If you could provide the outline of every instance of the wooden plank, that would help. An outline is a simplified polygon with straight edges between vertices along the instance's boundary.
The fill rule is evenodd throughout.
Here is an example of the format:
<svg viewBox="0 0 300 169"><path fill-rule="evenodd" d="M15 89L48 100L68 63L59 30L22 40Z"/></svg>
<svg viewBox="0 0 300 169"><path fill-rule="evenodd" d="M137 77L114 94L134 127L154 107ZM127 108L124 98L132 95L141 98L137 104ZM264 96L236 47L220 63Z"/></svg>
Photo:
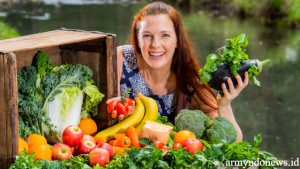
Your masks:
<svg viewBox="0 0 300 169"><path fill-rule="evenodd" d="M66 49L80 51L97 52L97 53L101 52L100 53L104 51L105 47L103 44L102 46L103 42L101 38L99 42L99 39L95 40L97 41L93 40L94 41L96 42L89 41L82 43L83 42L78 43L74 43L60 46L61 49Z"/></svg>
<svg viewBox="0 0 300 169"><path fill-rule="evenodd" d="M40 48L34 49L25 51L15 52L17 61L17 69L20 70L24 67L26 66L30 66L32 62L33 58L38 51L41 50L45 52L48 56L50 60L54 63L59 65L62 64L61 53L61 48L60 50L59 46L52 46L54 47Z"/></svg>
<svg viewBox="0 0 300 169"><path fill-rule="evenodd" d="M107 45L105 47L105 51L101 57L100 56L99 67L99 74L98 76L100 80L100 83L98 87L99 91L105 95L98 107L98 114L96 118L93 119L96 121L98 129L98 131L102 130L108 127L108 118L109 114L108 114L106 109L107 105L106 104L106 100L108 99L108 95L107 91L108 87L107 85L108 78L112 78L107 76L107 56L106 51L107 53L106 47ZM107 41L105 42L107 43Z"/></svg>
<svg viewBox="0 0 300 169"><path fill-rule="evenodd" d="M6 40L1 40L0 43L0 51L10 52L12 51L16 52L30 50L38 48L43 48L73 43L91 40L102 38L108 36L105 34L100 34L96 33L71 31L61 30L57 30L55 31L47 32L38 34L19 37Z"/></svg>
<svg viewBox="0 0 300 169"><path fill-rule="evenodd" d="M107 68L107 98L111 98L119 96L118 95L118 76L117 71L118 73L117 66L117 36L115 35L111 35L106 38L106 50L107 64L106 62ZM109 114L106 118L108 121L108 126L110 126L114 124L115 122Z"/></svg>
<svg viewBox="0 0 300 169"><path fill-rule="evenodd" d="M0 52L0 94L1 92L0 97L0 130L2 135L0 138L0 164L1 168L5 166L7 168L6 164L7 162L7 153L6 148L7 150L6 139L6 104L5 97L6 99L5 84L5 76L4 78L6 65L4 62L4 54L1 54Z"/></svg>
<svg viewBox="0 0 300 169"><path fill-rule="evenodd" d="M5 59L7 60L7 65L8 69L6 69L8 73L5 73L5 80L9 80L5 82L5 87L7 87L7 94L8 98L6 100L8 101L7 104L8 105L6 111L7 114L6 119L7 132L6 133L7 155L7 166L8 166L13 163L15 159L18 154L18 141L19 133L18 135L19 129L18 131L19 128L18 103L17 72L16 57L14 53L9 53Z"/></svg>

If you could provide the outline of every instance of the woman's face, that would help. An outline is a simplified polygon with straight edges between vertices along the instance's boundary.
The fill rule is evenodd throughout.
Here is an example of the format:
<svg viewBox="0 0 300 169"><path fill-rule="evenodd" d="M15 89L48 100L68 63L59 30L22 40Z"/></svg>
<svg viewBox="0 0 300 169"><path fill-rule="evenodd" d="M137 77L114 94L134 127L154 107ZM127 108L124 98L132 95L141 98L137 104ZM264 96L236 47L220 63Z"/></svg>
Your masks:
<svg viewBox="0 0 300 169"><path fill-rule="evenodd" d="M163 14L158 15L153 15L145 16L142 21L141 20L139 24L138 41L138 45L141 50L142 55L145 61L153 68L164 68L162 67L170 68L172 61L177 42L177 39L173 22L169 17L170 16Z"/></svg>

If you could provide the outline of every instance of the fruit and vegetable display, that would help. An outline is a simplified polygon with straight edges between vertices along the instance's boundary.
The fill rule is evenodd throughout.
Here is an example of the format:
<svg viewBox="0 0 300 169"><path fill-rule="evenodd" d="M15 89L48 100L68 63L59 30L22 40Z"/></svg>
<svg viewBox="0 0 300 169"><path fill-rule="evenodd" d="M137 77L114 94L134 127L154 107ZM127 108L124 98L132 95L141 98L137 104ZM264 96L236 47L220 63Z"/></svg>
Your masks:
<svg viewBox="0 0 300 169"><path fill-rule="evenodd" d="M73 65L69 64L57 65L53 64L44 52L39 51L34 58L31 66L24 67L18 74L19 114L19 130L18 153L15 161L9 169L91 169L97 169L106 168L119 169L160 168L164 169L173 168L193 168L202 169L223 167L232 168L226 166L228 161L254 161L258 159L262 161L277 162L279 161L271 154L256 147L261 143L262 139L260 134L254 136L254 140L251 145L246 141L237 142L237 131L231 122L223 117L218 117L212 120L201 111L184 109L179 112L172 124L166 116L159 116L157 102L153 99L137 91L134 100L127 97L130 89L124 91L120 100L109 103L106 112L100 113L109 113L115 118L120 119L117 123L101 131L97 131L97 124L91 117L98 113L97 106L102 100L103 96L93 83L92 77L93 73L89 68L83 65ZM221 86L222 78L229 77L238 73L242 76L245 71L249 71L249 77L259 84L255 77L266 62L253 61L249 60L247 55L242 47L246 47L248 43L246 35L241 35L236 38L225 40L230 44L218 50L224 49L223 54L212 54L208 57L206 66L199 71L200 80L211 85ZM128 106L132 105L135 100L133 114L128 114ZM222 69L226 70L230 70L229 75L217 74ZM242 163L244 168L250 168L249 163ZM264 168L275 168L265 166Z"/></svg>
<svg viewBox="0 0 300 169"><path fill-rule="evenodd" d="M88 131L89 128L96 128L91 118L85 118L81 120L79 126L71 125L65 128L62 135L62 143L57 143L52 146L48 144L46 139L42 135L34 134L29 135L25 142L21 137L19 140L19 155L14 163L10 167L11 169L16 168L73 168L134 168L215 168L225 166L227 161L257 160L258 159L273 162L278 161L272 154L261 150L257 147L262 140L261 135L256 135L252 145L245 141L235 142L237 137L237 132L233 126L229 121L222 117L211 120L200 110L181 110L175 120L175 124L170 123L167 116L158 116L157 105L153 99L138 93L135 98L136 104L133 114L122 121L96 134L86 134L82 131ZM142 125L141 130L137 130L140 125ZM243 164L246 169L250 166Z"/></svg>
<svg viewBox="0 0 300 169"><path fill-rule="evenodd" d="M234 86L238 85L235 76L240 75L243 81L245 79L244 75L247 70L248 74L248 77L253 80L256 85L260 86L260 82L254 77L258 75L262 70L263 65L270 63L269 59L262 61L255 59L249 59L248 55L245 53L246 49L245 49L248 44L248 37L244 34L242 34L232 39L225 39L229 44L221 48L217 49L218 54L211 54L207 56L205 66L199 70L199 75L200 79L203 84L207 84L207 82L210 87L222 92L222 86L221 88L222 82L226 84L227 90L229 87L227 82L227 78L230 77Z"/></svg>

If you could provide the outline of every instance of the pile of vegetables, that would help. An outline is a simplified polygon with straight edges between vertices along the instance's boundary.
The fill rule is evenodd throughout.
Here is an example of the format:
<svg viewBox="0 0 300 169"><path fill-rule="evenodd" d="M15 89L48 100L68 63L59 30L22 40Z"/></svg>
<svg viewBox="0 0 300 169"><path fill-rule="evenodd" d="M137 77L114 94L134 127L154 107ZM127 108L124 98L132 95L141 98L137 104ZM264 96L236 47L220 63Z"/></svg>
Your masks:
<svg viewBox="0 0 300 169"><path fill-rule="evenodd" d="M97 106L101 101L104 95L99 92L96 86L92 85L95 82L91 79L93 72L87 67L81 64L73 65L69 64L57 65L53 64L48 57L43 51L39 51L33 58L32 66L26 66L20 72L18 69L18 95L19 117L19 137L25 139L32 133L40 134L44 136L44 131L50 137L54 134L56 142L61 142L61 135L63 130L69 125L73 124L78 125L80 118L89 117L91 112L94 116L98 113Z"/></svg>
<svg viewBox="0 0 300 169"><path fill-rule="evenodd" d="M228 143L230 144L236 141L237 137L237 132L233 125L230 121L225 118L220 116L214 119L215 120L210 120L202 111L198 110L193 110L193 111L186 109L182 109L176 117L175 120L175 126L177 130L178 131L187 130L193 132L193 133L198 139L202 139L202 141L204 140L210 144Z"/></svg>

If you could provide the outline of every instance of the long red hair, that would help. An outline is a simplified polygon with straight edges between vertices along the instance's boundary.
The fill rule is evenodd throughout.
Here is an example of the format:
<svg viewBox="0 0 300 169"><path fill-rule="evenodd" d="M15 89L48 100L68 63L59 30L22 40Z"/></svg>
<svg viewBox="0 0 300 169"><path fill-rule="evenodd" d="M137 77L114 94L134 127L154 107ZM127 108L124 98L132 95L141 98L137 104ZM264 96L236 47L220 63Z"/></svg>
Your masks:
<svg viewBox="0 0 300 169"><path fill-rule="evenodd" d="M195 56L195 52L193 46L186 33L180 16L178 12L171 6L163 2L158 1L149 4L142 9L135 15L131 30L130 42L135 48L136 52L141 53L141 51L138 45L138 37L137 35L139 30L138 25L144 16L151 15L167 14L170 17L174 24L175 30L177 37L177 47L175 51L171 67L171 70L176 73L176 94L177 108L175 113L172 118L174 118L178 114L181 109L187 109L189 105L191 100L191 96L189 94L187 85L191 85L198 96L204 103L213 108L217 110L217 103L215 94L211 88L207 85L201 84L198 74L200 67Z"/></svg>

